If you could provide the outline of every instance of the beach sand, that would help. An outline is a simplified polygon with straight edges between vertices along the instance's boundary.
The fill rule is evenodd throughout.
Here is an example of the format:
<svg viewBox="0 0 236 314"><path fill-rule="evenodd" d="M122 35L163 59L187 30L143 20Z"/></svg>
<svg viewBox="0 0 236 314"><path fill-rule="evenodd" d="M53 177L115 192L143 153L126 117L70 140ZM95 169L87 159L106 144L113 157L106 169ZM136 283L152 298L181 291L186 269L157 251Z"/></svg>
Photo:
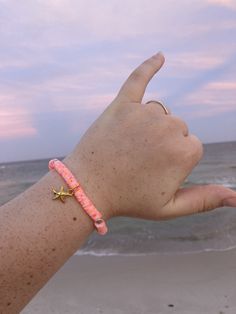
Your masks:
<svg viewBox="0 0 236 314"><path fill-rule="evenodd" d="M34 314L38 313L49 314L53 313L62 314L68 313L91 314L121 314L125 313L134 314L174 313L183 314L236 314L236 249L222 252L207 252L179 255L119 256L72 256L38 293L25 308L21 313L26 314Z"/></svg>

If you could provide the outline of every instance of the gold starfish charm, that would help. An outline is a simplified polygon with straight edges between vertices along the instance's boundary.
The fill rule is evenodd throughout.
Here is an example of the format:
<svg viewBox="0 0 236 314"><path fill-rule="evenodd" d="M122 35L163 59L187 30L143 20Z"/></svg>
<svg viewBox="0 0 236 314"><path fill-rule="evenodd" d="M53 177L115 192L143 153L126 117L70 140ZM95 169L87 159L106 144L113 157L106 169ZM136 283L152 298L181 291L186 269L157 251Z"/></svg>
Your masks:
<svg viewBox="0 0 236 314"><path fill-rule="evenodd" d="M52 190L55 196L53 199L53 200L58 199L60 199L63 203L65 202L64 198L68 196L73 196L74 194L73 190L72 189L70 189L68 191L64 191L64 187L62 185L60 191L56 191L53 187ZM71 192L70 192L71 190L73 191Z"/></svg>

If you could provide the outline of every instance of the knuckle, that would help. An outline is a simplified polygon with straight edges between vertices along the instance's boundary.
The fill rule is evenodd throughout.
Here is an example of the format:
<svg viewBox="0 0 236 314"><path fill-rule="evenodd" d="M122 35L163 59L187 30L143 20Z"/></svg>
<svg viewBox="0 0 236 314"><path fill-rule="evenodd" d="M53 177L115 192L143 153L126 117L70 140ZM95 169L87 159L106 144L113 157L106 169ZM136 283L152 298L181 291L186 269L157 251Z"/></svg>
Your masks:
<svg viewBox="0 0 236 314"><path fill-rule="evenodd" d="M149 72L156 68L156 60L153 58L151 58L147 60L143 62L143 63L140 67L141 70L143 74L146 74L151 73Z"/></svg>
<svg viewBox="0 0 236 314"><path fill-rule="evenodd" d="M142 76L142 70L140 67L136 69L131 73L129 79L130 77L130 79L135 81L140 79Z"/></svg>
<svg viewBox="0 0 236 314"><path fill-rule="evenodd" d="M183 130L184 135L187 136L189 132L188 126L186 122L180 118L175 116L172 116L173 119L178 129L179 127L182 131Z"/></svg>
<svg viewBox="0 0 236 314"><path fill-rule="evenodd" d="M198 186L199 194L200 195L202 195L202 198L201 196L196 204L196 212L198 213L202 213L207 212L211 210L215 207L213 202L210 201L209 198L206 197L205 192L205 187L203 184L202 186Z"/></svg>
<svg viewBox="0 0 236 314"><path fill-rule="evenodd" d="M148 74L150 68L154 67L154 61L148 60L146 60L137 68L131 73L130 78L131 79L135 81L142 79L142 78Z"/></svg>
<svg viewBox="0 0 236 314"><path fill-rule="evenodd" d="M199 209L199 213L207 212L213 209L214 208L214 204L213 204L204 198L202 201L202 206L200 210Z"/></svg>
<svg viewBox="0 0 236 314"><path fill-rule="evenodd" d="M200 160L202 157L204 152L203 145L199 138L196 136L191 134L189 137L190 137L192 143L192 147L191 152L193 157L194 157L198 160Z"/></svg>

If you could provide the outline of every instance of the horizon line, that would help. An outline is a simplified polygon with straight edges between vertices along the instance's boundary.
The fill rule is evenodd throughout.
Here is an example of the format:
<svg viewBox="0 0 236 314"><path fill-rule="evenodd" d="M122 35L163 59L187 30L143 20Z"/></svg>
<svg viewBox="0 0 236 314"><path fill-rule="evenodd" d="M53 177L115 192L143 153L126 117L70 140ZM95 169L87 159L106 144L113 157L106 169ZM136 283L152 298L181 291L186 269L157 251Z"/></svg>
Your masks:
<svg viewBox="0 0 236 314"><path fill-rule="evenodd" d="M60 159L64 159L67 155L63 156L45 157L33 159L27 159L11 161L0 161L0 166L4 164L17 163L23 162L27 162L43 160L48 160L56 158ZM201 143L204 145L216 144L227 143L232 143L236 142L236 140L231 140L229 141L225 141L221 142L223 141L217 142L211 142Z"/></svg>

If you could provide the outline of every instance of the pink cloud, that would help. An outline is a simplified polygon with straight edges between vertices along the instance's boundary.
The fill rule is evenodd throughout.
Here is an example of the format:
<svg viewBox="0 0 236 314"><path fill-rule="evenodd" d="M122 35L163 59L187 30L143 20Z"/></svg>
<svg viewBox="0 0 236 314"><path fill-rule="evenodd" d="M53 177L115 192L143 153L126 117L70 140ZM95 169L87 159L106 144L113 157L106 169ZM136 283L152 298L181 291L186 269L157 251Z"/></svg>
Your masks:
<svg viewBox="0 0 236 314"><path fill-rule="evenodd" d="M208 3L213 4L221 5L224 6L234 9L236 9L236 4L235 0L208 0Z"/></svg>
<svg viewBox="0 0 236 314"><path fill-rule="evenodd" d="M191 70L200 70L211 69L224 63L225 59L226 58L222 57L216 56L212 54L192 52L187 53L176 54L174 54L169 57L168 62L168 66L172 67L177 68L182 71Z"/></svg>
<svg viewBox="0 0 236 314"><path fill-rule="evenodd" d="M196 52L190 52L174 53L166 56L166 64L167 72L163 75L170 77L175 77L179 78L186 77L192 77L196 75L199 71L210 70L220 66L224 63L227 58L227 53L225 52L221 53L217 55L208 51L203 51L199 52L195 51Z"/></svg>
<svg viewBox="0 0 236 314"><path fill-rule="evenodd" d="M31 137L36 135L37 131L32 125L29 114L28 113L25 109L21 108L6 108L2 109L0 107L0 139L9 139L23 137Z"/></svg>
<svg viewBox="0 0 236 314"><path fill-rule="evenodd" d="M222 81L224 82L212 82L210 83L206 86L208 90L223 91L232 91L232 92L236 91L236 80L235 82L233 81L226 82Z"/></svg>
<svg viewBox="0 0 236 314"><path fill-rule="evenodd" d="M185 97L184 101L185 103L185 107L191 106L192 110L190 114L192 116L210 116L222 113L229 112L236 112L236 81L219 81L217 82L211 82L206 84L202 89L190 94Z"/></svg>

